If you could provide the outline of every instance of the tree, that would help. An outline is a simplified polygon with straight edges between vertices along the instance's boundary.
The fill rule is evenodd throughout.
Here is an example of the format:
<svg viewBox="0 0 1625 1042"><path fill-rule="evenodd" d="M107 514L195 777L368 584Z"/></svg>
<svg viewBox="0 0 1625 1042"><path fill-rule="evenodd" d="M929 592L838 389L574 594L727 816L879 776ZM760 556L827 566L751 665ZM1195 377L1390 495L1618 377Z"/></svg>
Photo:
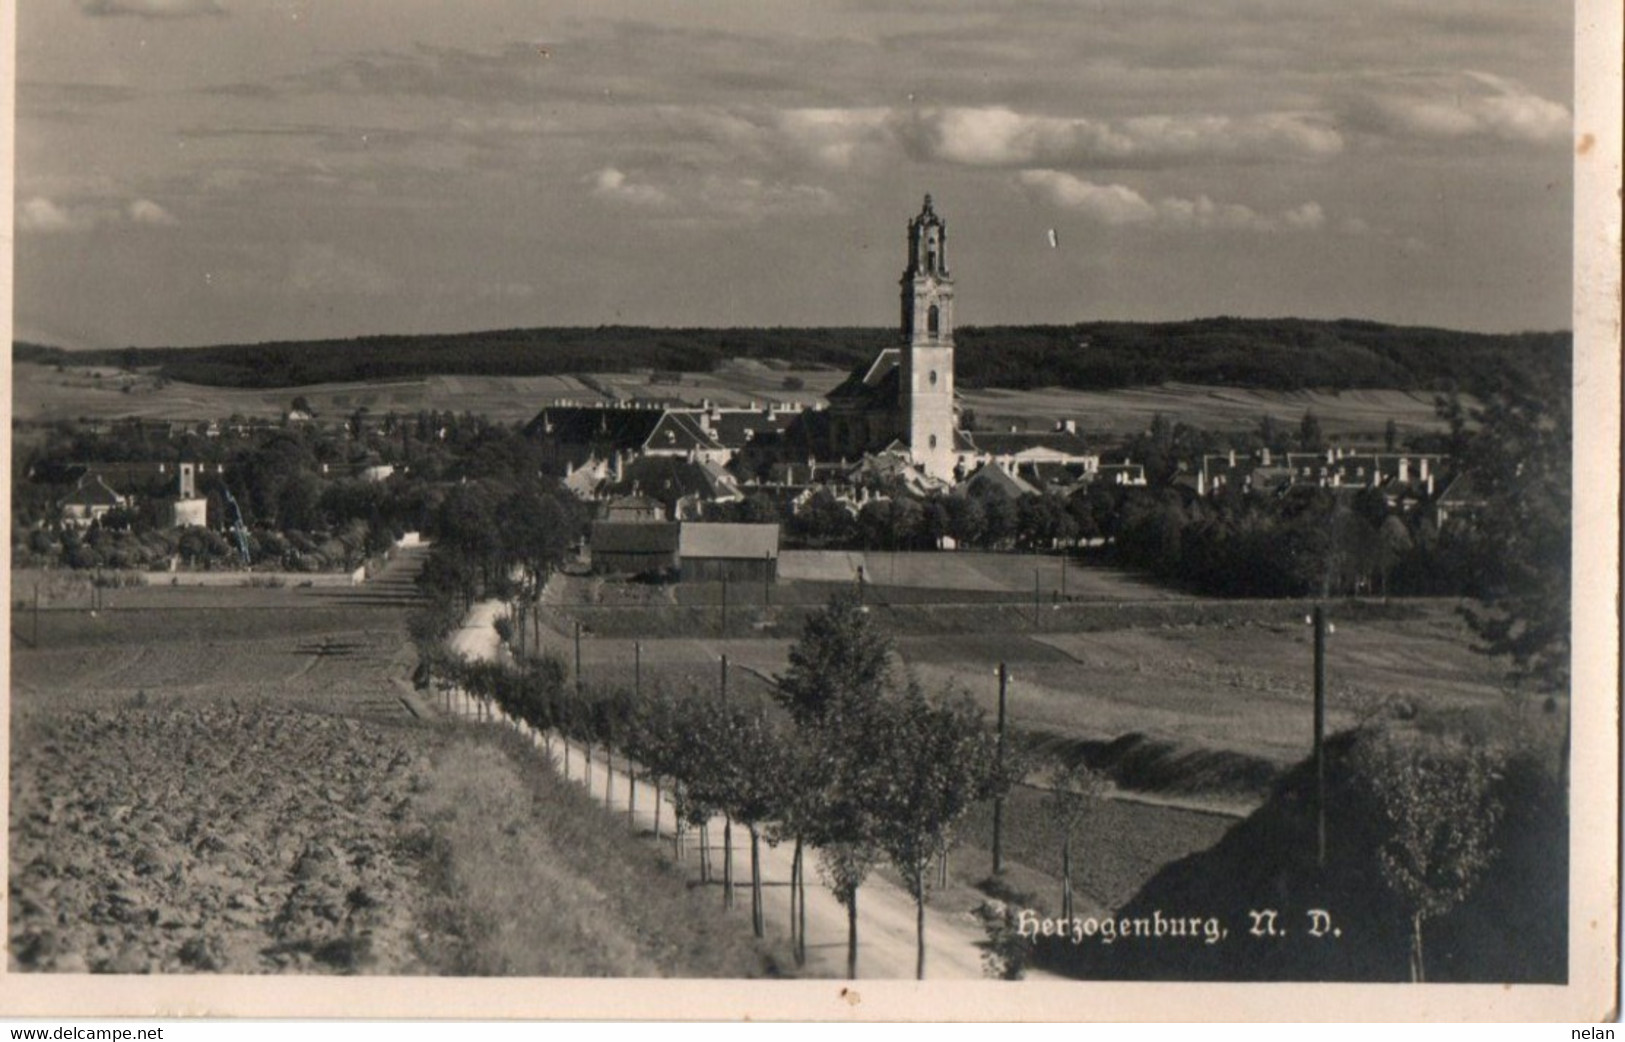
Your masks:
<svg viewBox="0 0 1625 1042"><path fill-rule="evenodd" d="M1050 817L1062 833L1062 892L1061 917L1070 923L1074 916L1072 873L1072 844L1085 822L1094 814L1107 792L1108 782L1104 775L1093 770L1080 760L1074 764L1060 766L1052 777L1048 808Z"/></svg>
<svg viewBox="0 0 1625 1042"><path fill-rule="evenodd" d="M1455 399L1440 405L1460 449L1461 472L1483 504L1466 521L1483 551L1478 562L1479 606L1464 613L1487 654L1510 657L1515 675L1551 692L1568 690L1570 671L1570 631L1572 488L1572 405L1569 388L1555 377L1531 377L1486 397L1482 407L1468 411Z"/></svg>
<svg viewBox="0 0 1625 1042"><path fill-rule="evenodd" d="M875 626L854 592L839 591L825 608L809 617L800 638L789 652L789 669L778 679L777 696L799 726L826 726L881 697L889 682L891 643Z"/></svg>
<svg viewBox="0 0 1625 1042"><path fill-rule="evenodd" d="M1272 415L1266 414L1261 417L1258 432L1258 437L1263 447L1275 452L1285 451L1287 445L1287 435L1282 431L1281 426Z"/></svg>
<svg viewBox="0 0 1625 1042"><path fill-rule="evenodd" d="M759 939L765 932L760 863L760 844L763 826L781 813L779 778L786 767L780 755L787 744L763 712L738 709L722 703L707 703L717 716L718 746L724 755L714 766L722 772L717 801L730 818L746 825L750 839L751 905L753 932Z"/></svg>
<svg viewBox="0 0 1625 1042"><path fill-rule="evenodd" d="M974 497L956 494L947 497L945 505L948 517L948 533L959 547L977 545L981 540L986 524L986 517L981 501Z"/></svg>
<svg viewBox="0 0 1625 1042"><path fill-rule="evenodd" d="M931 866L946 854L951 845L955 827L977 802L993 795L1001 778L997 739L980 711L962 695L951 692L939 704L928 700L919 685L911 680L901 695L880 705L867 722L877 746L875 762L885 764L885 781L877 790L879 801L875 816L878 845L902 876L916 904L917 979L924 979L926 962L925 906L932 879Z"/></svg>
<svg viewBox="0 0 1625 1042"><path fill-rule="evenodd" d="M1385 598L1389 593L1390 580L1394 567L1413 549L1414 544L1409 531L1402 520L1396 515L1390 515L1382 523L1378 531L1378 565L1382 582L1382 592Z"/></svg>
<svg viewBox="0 0 1625 1042"><path fill-rule="evenodd" d="M1015 538L1016 532L1018 507L1014 500L996 493L983 498L982 503L985 520L981 539L982 545L991 548L998 548Z"/></svg>
<svg viewBox="0 0 1625 1042"><path fill-rule="evenodd" d="M844 592L807 620L802 636L789 652L790 667L778 683L778 696L796 724L798 741L810 752L796 759L795 780L805 798L783 802L794 812L794 834L819 848L819 872L848 915L848 977L856 977L858 954L858 893L880 856L876 836L878 793L890 771L879 743L885 737L877 722L891 679L889 640L876 630L855 594Z"/></svg>
<svg viewBox="0 0 1625 1042"><path fill-rule="evenodd" d="M1397 736L1389 732L1364 734L1356 750L1355 775L1371 796L1383 832L1378 854L1383 880L1401 901L1411 924L1411 975L1413 982L1425 982L1424 923L1451 910L1470 894L1496 852L1492 843L1502 810L1491 792L1500 765L1488 750L1433 736Z"/></svg>
<svg viewBox="0 0 1625 1042"><path fill-rule="evenodd" d="M1324 451L1326 444L1319 420L1311 410L1306 410L1300 422L1298 437L1298 444L1300 449L1305 452L1317 452Z"/></svg>

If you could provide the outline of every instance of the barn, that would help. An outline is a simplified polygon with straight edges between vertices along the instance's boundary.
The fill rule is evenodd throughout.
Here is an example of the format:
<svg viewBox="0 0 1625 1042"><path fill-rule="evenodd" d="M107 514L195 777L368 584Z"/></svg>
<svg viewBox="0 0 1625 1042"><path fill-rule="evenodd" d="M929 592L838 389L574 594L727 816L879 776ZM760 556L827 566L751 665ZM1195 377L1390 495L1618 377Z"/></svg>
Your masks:
<svg viewBox="0 0 1625 1042"><path fill-rule="evenodd" d="M681 580L689 582L776 582L780 527L776 524L718 523L684 522L681 526L678 547Z"/></svg>
<svg viewBox="0 0 1625 1042"><path fill-rule="evenodd" d="M593 523L589 537L593 571L601 573L623 573L635 575L673 573L678 569L679 525L675 523L600 521Z"/></svg>

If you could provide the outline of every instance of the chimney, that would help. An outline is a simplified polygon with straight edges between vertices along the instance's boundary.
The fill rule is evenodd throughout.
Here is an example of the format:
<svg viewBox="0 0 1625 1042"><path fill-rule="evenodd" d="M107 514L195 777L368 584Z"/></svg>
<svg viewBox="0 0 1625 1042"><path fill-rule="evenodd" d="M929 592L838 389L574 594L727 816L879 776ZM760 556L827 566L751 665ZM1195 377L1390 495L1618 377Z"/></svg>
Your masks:
<svg viewBox="0 0 1625 1042"><path fill-rule="evenodd" d="M1227 459L1229 468L1233 468L1237 465L1236 453L1233 447L1228 453Z"/></svg>
<svg viewBox="0 0 1625 1042"><path fill-rule="evenodd" d="M1431 492L1430 460L1426 457L1422 457L1419 461L1419 475L1421 480L1429 482L1429 491Z"/></svg>
<svg viewBox="0 0 1625 1042"><path fill-rule="evenodd" d="M194 465L190 463L180 463L179 468L179 497L183 499L190 499L195 498L195 486Z"/></svg>
<svg viewBox="0 0 1625 1042"><path fill-rule="evenodd" d="M1267 467L1271 465L1271 449L1266 445L1262 450L1261 461L1262 465Z"/></svg>
<svg viewBox="0 0 1625 1042"><path fill-rule="evenodd" d="M624 476L623 461L622 454L618 451L612 456L612 477L614 482L619 483L623 480Z"/></svg>

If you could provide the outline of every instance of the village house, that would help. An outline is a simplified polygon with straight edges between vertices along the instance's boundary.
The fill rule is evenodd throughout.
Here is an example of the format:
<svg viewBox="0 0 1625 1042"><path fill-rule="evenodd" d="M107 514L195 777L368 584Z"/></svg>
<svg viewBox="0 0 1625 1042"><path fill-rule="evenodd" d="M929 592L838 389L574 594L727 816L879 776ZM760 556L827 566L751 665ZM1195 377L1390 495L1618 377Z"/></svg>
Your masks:
<svg viewBox="0 0 1625 1042"><path fill-rule="evenodd" d="M86 527L102 518L113 510L125 508L130 504L128 497L114 490L98 474L92 473L80 478L74 489L60 501L62 517L65 524L76 527Z"/></svg>

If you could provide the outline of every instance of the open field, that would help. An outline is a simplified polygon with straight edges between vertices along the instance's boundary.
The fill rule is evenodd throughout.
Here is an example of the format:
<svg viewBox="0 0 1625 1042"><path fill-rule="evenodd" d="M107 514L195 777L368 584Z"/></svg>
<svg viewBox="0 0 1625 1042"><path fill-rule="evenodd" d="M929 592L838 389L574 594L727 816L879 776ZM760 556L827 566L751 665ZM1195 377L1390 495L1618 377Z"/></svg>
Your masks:
<svg viewBox="0 0 1625 1042"><path fill-rule="evenodd" d="M192 421L233 416L280 418L296 395L304 395L319 415L348 415L362 407L375 414L427 410L479 412L498 422L528 422L543 404L560 399L591 401L614 397L669 398L696 405L702 400L740 406L772 400L817 405L846 374L836 369L781 369L756 360L735 359L711 373L685 373L677 383L652 383L648 372L525 377L436 376L413 380L327 384L268 390L244 390L171 382L161 385L154 377L110 368L69 367L59 372L52 366L21 362L13 365L13 418L31 423L83 417L104 419L127 417ZM1264 414L1291 425L1312 408L1327 435L1380 440L1387 420L1393 418L1403 434L1445 430L1428 393L1389 390L1273 391L1169 383L1161 386L1096 392L1048 388L1032 390L962 389L963 404L985 429L1047 429L1060 419L1075 419L1086 433L1121 435L1144 431L1155 413L1210 429L1252 429ZM802 382L800 391L784 387L789 377Z"/></svg>
<svg viewBox="0 0 1625 1042"><path fill-rule="evenodd" d="M405 683L414 659L403 634L410 557L361 590L186 588L111 589L94 615L71 595L41 613L36 647L31 612L13 612L13 965L18 968L277 972L755 974L780 972L774 954L749 939L747 919L706 914L716 895L693 889L661 853L604 822L497 728L442 724ZM1008 663L1010 724L1060 754L1109 761L1129 796L1100 810L1077 857L1081 909L1108 910L1139 890L1166 864L1215 845L1236 823L1233 814L1256 807L1270 784L1308 751L1310 640L1300 605L1177 597L1153 601L1135 577L1083 565L1069 568L1068 603L1045 602L1036 626L1022 579L1036 565L1058 580L1058 561L1022 555L896 555L898 586L871 586L873 619L894 634L899 664L936 690L955 683L991 713L996 701L995 664ZM739 603L723 637L712 631L714 587L655 587L573 575L551 584L540 646L572 663L574 618L585 619L581 670L586 684L643 684L716 691L726 654L730 698L767 699L804 617L844 582L816 578L775 585L773 605ZM1504 704L1495 665L1476 655L1447 603L1334 604L1330 665L1333 727L1345 726L1382 699L1403 699L1419 720L1492 711ZM1022 787L1006 803L1006 890L1053 902L1059 855L1041 790ZM988 874L989 815L983 807L966 823L953 861L955 902ZM567 895L510 916L520 893ZM618 907L612 922L582 918L582 907ZM95 876L69 879L72 865L94 866ZM887 554L866 563L885 573Z"/></svg>
<svg viewBox="0 0 1625 1042"><path fill-rule="evenodd" d="M304 396L319 416L348 416L360 407L377 414L430 410L480 413L497 422L528 422L543 405L556 400L607 401L612 396L679 399L696 405L703 399L733 406L770 400L816 403L846 375L834 370L776 370L754 361L738 360L713 373L684 374L680 383L651 383L648 372L524 377L443 375L414 380L323 384L267 390L227 388L172 382L108 367L63 369L31 363L16 363L13 368L14 419L40 423L57 419L137 417L151 419L199 421L237 415L255 418L281 418L296 396ZM798 392L783 388L787 377L799 378L805 387Z"/></svg>
<svg viewBox="0 0 1625 1042"><path fill-rule="evenodd" d="M750 977L777 971L774 954L751 937L748 923L723 916L653 849L616 829L536 757L507 747L500 732L444 721L413 697L406 679L416 658L404 636L404 565L359 591L169 588L103 591L111 597L141 593L141 607L42 610L35 647L32 618L12 617L9 964L14 971L465 974L525 973Z"/></svg>
<svg viewBox="0 0 1625 1042"><path fill-rule="evenodd" d="M830 554L786 553L782 573L817 578L781 581L765 592L759 584L731 584L725 628L718 584L654 586L588 577L559 577L549 587L545 616L558 633L552 650L573 662L572 624L581 621L583 674L588 683L631 683L634 642L641 648L646 683L664 677L677 686L714 686L724 653L738 674L761 681L779 674L804 620L844 584L831 579L862 562L876 581L864 594L876 624L894 637L900 664L933 688L958 686L991 713L997 704L996 664L1009 666L1008 710L1013 724L1064 752L1100 754L1108 743L1133 738L1143 784L1165 794L1257 799L1272 776L1306 754L1310 737L1312 656L1304 602L1226 601L1163 592L1132 575L1090 564L1068 567L1068 600L1058 602L1058 558L1009 554ZM1506 704L1499 665L1472 651L1470 634L1447 600L1333 604L1335 627L1328 649L1330 726L1346 728L1385 704L1400 704L1408 713L1435 716L1499 710ZM1030 590L1035 566L1042 595L1035 615Z"/></svg>
<svg viewBox="0 0 1625 1042"><path fill-rule="evenodd" d="M1137 626L1068 633L959 629L942 636L912 631L895 636L899 664L934 689L954 685L992 714L997 702L996 665L1003 660L1011 673L1006 703L1012 725L1065 748L1099 747L1128 735L1168 745L1172 757L1186 757L1192 769L1206 755L1205 770L1159 782L1158 792L1255 797L1275 771L1306 756L1311 734L1311 650L1307 627L1288 621L1273 625L1234 624ZM1329 648L1329 724L1347 728L1386 701L1432 715L1499 709L1505 702L1496 665L1470 652L1466 630L1446 609L1431 609L1422 620L1342 622ZM756 691L785 668L793 633L764 637L640 637L605 635L606 615L583 630L583 676L589 684L632 685L634 642L640 647L644 683L710 690L718 684L721 655L730 658L732 691ZM571 664L574 644L561 634L545 644ZM883 627L888 614L876 612Z"/></svg>
<svg viewBox="0 0 1625 1042"><path fill-rule="evenodd" d="M1293 429L1306 411L1313 411L1327 436L1380 442L1389 419L1393 419L1402 435L1444 431L1447 425L1437 416L1432 393L1381 389L1281 391L1171 383L1165 385L1096 392L1051 388L1015 391L992 388L960 390L965 408L974 411L980 428L1045 430L1061 419L1075 419L1083 433L1132 434L1146 430L1155 414L1196 427L1217 430L1255 429L1265 414Z"/></svg>

